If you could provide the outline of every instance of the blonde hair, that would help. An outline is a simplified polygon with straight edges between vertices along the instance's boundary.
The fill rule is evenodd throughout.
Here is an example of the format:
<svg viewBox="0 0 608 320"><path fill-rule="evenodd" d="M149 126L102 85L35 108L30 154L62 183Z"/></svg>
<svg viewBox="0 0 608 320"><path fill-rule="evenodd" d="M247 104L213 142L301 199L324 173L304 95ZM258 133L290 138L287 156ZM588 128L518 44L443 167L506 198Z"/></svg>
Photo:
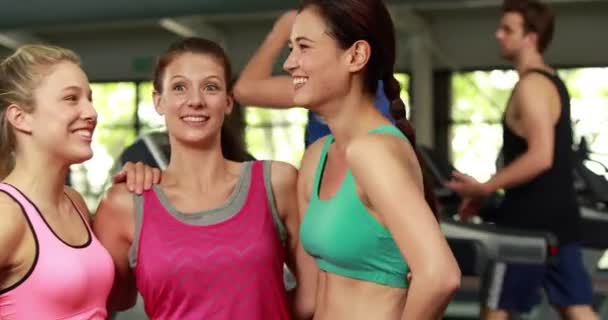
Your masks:
<svg viewBox="0 0 608 320"><path fill-rule="evenodd" d="M12 55L3 60L0 64L0 180L4 179L14 168L15 135L6 115L9 105L16 104L26 111L31 112L35 105L33 91L45 77L49 68L61 62L68 61L80 65L80 58L72 50L49 45L24 45L16 50Z"/></svg>

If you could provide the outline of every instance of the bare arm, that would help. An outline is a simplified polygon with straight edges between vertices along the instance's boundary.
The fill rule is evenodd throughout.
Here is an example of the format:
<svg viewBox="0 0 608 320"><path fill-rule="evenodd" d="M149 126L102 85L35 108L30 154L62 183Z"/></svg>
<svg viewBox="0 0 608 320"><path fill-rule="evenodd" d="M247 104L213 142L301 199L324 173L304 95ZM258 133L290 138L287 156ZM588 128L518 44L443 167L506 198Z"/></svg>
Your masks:
<svg viewBox="0 0 608 320"><path fill-rule="evenodd" d="M9 281L10 273L13 266L13 256L21 242L23 235L26 231L26 221L21 210L20 206L16 203L10 197L5 194L0 192L0 289L5 283L5 281Z"/></svg>
<svg viewBox="0 0 608 320"><path fill-rule="evenodd" d="M288 247L286 248L287 264L289 268L296 276L298 288L289 292L290 303L293 315L295 319L308 319L312 314L314 305L307 304L305 296L314 297L314 286L308 294L303 293L309 289L308 283L316 281L314 278L315 274L311 274L311 266L305 267L302 265L307 263L306 257L307 255L300 243L299 232L300 224L296 188L298 177L298 171L291 165L283 162L273 161L271 170L272 188L274 192L277 207L287 231L287 243ZM310 259L312 264L315 262Z"/></svg>
<svg viewBox="0 0 608 320"><path fill-rule="evenodd" d="M133 240L135 227L134 223L134 211L133 196L125 184L114 184L107 192L105 197L100 204L98 208L94 219L93 226L94 231L98 239L109 252L113 259L115 266L115 277L113 286L108 301L108 307L109 311L118 311L127 309L131 307L135 304L137 291L134 276L128 261L128 252Z"/></svg>
<svg viewBox="0 0 608 320"><path fill-rule="evenodd" d="M289 11L281 16L276 22L272 30L266 37L264 41L254 54L243 70L234 88L235 99L242 105L248 105L281 108L286 108L293 107L293 88L292 79L288 76L273 76L272 71L274 65L282 49L286 46L291 30L296 13L295 11Z"/></svg>
<svg viewBox="0 0 608 320"><path fill-rule="evenodd" d="M412 277L402 319L440 319L444 311L460 283L460 271L456 261L423 195L421 171L412 148L407 142L396 137L380 135L368 135L352 142L347 149L347 161L357 183L371 207L372 211L379 215L392 235L411 269Z"/></svg>
<svg viewBox="0 0 608 320"><path fill-rule="evenodd" d="M524 138L526 139L528 147L525 153L507 166L497 172L486 184L488 190L492 192L499 189L513 187L528 182L552 167L555 138L554 128L557 118L552 116L555 112L555 108L552 104L552 95L557 93L553 85L541 75L531 74L521 80L514 97L520 115Z"/></svg>
<svg viewBox="0 0 608 320"><path fill-rule="evenodd" d="M271 167L271 182L276 205L279 215L286 229L287 235L287 264L291 270L294 270L295 254L294 254L298 244L298 235L299 221L297 207L296 197L297 169L288 163L277 161L273 161Z"/></svg>
<svg viewBox="0 0 608 320"><path fill-rule="evenodd" d="M316 306L316 300L318 283L319 271L315 261L304 249L301 243L298 232L297 243L294 255L295 257L295 271L297 282L297 286L295 290L294 305L294 319L312 319ZM320 154L325 138L321 138L307 148L304 154L298 176L297 183L296 201L298 212L298 224L300 226L309 202L313 179L316 167L318 163Z"/></svg>

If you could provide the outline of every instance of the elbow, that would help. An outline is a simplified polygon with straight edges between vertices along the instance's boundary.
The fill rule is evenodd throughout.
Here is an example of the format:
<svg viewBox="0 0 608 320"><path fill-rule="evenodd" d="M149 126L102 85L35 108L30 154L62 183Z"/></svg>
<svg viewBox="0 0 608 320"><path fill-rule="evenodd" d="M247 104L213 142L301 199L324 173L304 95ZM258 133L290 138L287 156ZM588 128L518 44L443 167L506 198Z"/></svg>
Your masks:
<svg viewBox="0 0 608 320"><path fill-rule="evenodd" d="M303 320L312 319L314 314L315 306L316 301L314 296L310 295L309 297L305 297L300 294L296 292L294 301L293 306L293 313L294 319Z"/></svg>
<svg viewBox="0 0 608 320"><path fill-rule="evenodd" d="M294 308L293 315L293 319L298 320L308 320L313 318L314 314L314 309L305 308L303 309L296 306L296 308Z"/></svg>
<svg viewBox="0 0 608 320"><path fill-rule="evenodd" d="M239 79L234 86L233 90L233 94L236 101L238 101L241 105L248 104L248 101L250 96L249 91L250 91L247 85L243 80L244 79Z"/></svg>
<svg viewBox="0 0 608 320"><path fill-rule="evenodd" d="M449 301L459 289L461 285L461 273L456 264L455 266L448 268L442 268L434 272L429 272L425 274L424 278L421 282L426 284L424 286L429 289L431 294L440 301Z"/></svg>
<svg viewBox="0 0 608 320"><path fill-rule="evenodd" d="M440 277L434 277L439 280L436 284L436 294L441 297L449 299L458 291L461 285L461 273L459 268L456 266L453 268L451 268L442 272L443 275Z"/></svg>
<svg viewBox="0 0 608 320"><path fill-rule="evenodd" d="M462 277L460 269L457 266L455 269L451 271L449 275L445 277L442 288L441 289L445 294L446 295L450 297L452 296L460 289L461 285L461 281Z"/></svg>
<svg viewBox="0 0 608 320"><path fill-rule="evenodd" d="M537 153L536 156L533 156L533 160L534 166L532 167L535 167L538 174L541 174L551 169L553 165L553 161L554 161L552 153L548 152L546 154L542 153Z"/></svg>
<svg viewBox="0 0 608 320"><path fill-rule="evenodd" d="M540 173L543 173L551 169L553 165L553 161L552 157L545 157L538 161L538 168Z"/></svg>

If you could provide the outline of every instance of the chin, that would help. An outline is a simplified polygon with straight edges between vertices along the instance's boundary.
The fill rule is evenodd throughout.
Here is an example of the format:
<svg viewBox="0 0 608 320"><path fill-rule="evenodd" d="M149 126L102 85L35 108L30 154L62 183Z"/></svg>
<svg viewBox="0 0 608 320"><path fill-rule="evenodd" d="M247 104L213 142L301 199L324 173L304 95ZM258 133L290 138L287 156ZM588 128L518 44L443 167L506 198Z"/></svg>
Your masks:
<svg viewBox="0 0 608 320"><path fill-rule="evenodd" d="M294 102L294 106L302 107L307 108L311 105L311 100L307 95L300 93L296 93L293 100Z"/></svg>
<svg viewBox="0 0 608 320"><path fill-rule="evenodd" d="M88 149L90 150L80 150L77 152L72 153L69 157L71 163L77 164L82 163L86 161L91 159L93 157L93 153L92 149Z"/></svg>
<svg viewBox="0 0 608 320"><path fill-rule="evenodd" d="M500 54L500 56L504 59L509 61L513 61L514 56L515 55L510 52L505 51L501 51Z"/></svg>

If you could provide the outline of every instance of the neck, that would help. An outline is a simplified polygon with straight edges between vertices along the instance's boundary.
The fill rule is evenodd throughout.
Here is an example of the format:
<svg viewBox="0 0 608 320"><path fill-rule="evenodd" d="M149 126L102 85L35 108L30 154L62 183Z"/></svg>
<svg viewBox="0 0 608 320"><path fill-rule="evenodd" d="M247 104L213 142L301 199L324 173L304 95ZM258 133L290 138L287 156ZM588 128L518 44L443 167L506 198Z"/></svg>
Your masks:
<svg viewBox="0 0 608 320"><path fill-rule="evenodd" d="M532 69L546 69L549 67L545 63L543 58L541 54L536 51L531 52L525 52L516 58L515 67L520 77L529 70Z"/></svg>
<svg viewBox="0 0 608 320"><path fill-rule="evenodd" d="M14 186L23 192L29 198L39 205L48 206L58 208L64 199L64 188L67 176L69 172L69 163L51 157L47 154L33 151L29 152L24 152L20 149L16 154L16 165L14 169L4 181L5 182Z"/></svg>
<svg viewBox="0 0 608 320"><path fill-rule="evenodd" d="M377 109L374 103L374 99L371 95L364 93L363 88L359 88L351 85L351 89L347 94L314 108L327 123L333 136L338 149L342 150L356 137L365 134L370 130L375 127L382 124L388 123L388 121Z"/></svg>
<svg viewBox="0 0 608 320"><path fill-rule="evenodd" d="M172 151L170 161L163 177L163 184L170 185L178 184L190 190L203 191L212 190L216 184L228 176L229 167L229 161L224 158L222 153L220 139L215 140L212 145L204 148L185 145L177 142L172 139L171 144Z"/></svg>

